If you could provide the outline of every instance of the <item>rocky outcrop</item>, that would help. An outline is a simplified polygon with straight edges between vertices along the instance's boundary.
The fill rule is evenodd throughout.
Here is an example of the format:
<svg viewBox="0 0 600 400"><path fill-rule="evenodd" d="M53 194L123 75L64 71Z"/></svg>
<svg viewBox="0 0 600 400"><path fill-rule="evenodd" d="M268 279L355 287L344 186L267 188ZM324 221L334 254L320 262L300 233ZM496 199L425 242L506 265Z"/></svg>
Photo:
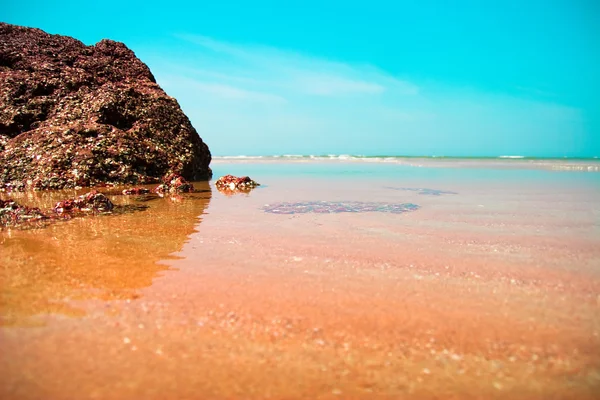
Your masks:
<svg viewBox="0 0 600 400"><path fill-rule="evenodd" d="M95 185L101 183L152 183L169 173L179 174L188 180L201 180L210 178L210 152L174 99L170 97L159 87L148 67L135 56L124 44L109 40L103 40L93 46L87 46L74 38L48 34L38 29L27 28L0 23L0 187L16 189L26 187L42 189L54 189Z"/></svg>

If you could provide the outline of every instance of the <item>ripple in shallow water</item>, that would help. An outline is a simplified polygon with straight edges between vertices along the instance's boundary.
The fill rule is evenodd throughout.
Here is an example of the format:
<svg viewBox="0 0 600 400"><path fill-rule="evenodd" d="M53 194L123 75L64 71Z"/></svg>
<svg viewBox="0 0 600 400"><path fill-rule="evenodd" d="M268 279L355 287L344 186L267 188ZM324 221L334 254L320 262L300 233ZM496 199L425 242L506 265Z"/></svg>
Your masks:
<svg viewBox="0 0 600 400"><path fill-rule="evenodd" d="M459 194L456 192L450 191L446 191L434 189L424 188L413 188L399 187L401 188L393 187L384 187L387 189L406 191L414 191L421 195L428 195L437 196L449 194Z"/></svg>
<svg viewBox="0 0 600 400"><path fill-rule="evenodd" d="M420 206L410 203L396 203L374 202L358 202L354 201L344 202L315 201L305 202L290 203L286 202L280 203L268 204L263 207L263 211L270 213L279 214L319 213L338 213L349 212L353 213L368 212L384 212L398 214L418 210Z"/></svg>

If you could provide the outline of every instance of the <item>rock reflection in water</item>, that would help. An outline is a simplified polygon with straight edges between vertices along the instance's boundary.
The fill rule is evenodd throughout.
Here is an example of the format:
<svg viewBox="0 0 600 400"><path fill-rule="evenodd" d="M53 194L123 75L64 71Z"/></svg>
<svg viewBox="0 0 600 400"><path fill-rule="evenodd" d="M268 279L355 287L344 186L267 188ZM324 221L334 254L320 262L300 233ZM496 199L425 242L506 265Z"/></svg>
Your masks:
<svg viewBox="0 0 600 400"><path fill-rule="evenodd" d="M231 196L238 195L244 195L242 194L248 195L254 190L257 188L251 187L237 187L233 189L232 189L228 187L216 187L217 190L222 194L229 197Z"/></svg>
<svg viewBox="0 0 600 400"><path fill-rule="evenodd" d="M134 299L140 296L139 289L150 286L159 272L169 268L159 262L169 258L182 247L189 235L194 232L210 200L211 192L207 182L195 183L199 193L180 195L173 199L168 198L142 202L135 196L111 196L112 202L132 210L142 204L147 206L144 211L111 215L85 217L51 225L44 229L0 231L0 325L34 325L42 322L31 317L48 313L78 316L85 313L75 301L94 299L107 300ZM28 193L12 195L15 199L29 205L46 207L57 199L66 197L64 192L47 192L39 195Z"/></svg>

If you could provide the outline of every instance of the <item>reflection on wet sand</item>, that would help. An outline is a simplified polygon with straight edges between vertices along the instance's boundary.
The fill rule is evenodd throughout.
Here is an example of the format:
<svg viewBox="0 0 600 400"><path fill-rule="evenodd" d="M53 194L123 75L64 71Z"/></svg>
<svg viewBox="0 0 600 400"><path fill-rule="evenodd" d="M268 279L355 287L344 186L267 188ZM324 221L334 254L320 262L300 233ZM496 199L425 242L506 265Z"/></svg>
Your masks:
<svg viewBox="0 0 600 400"><path fill-rule="evenodd" d="M121 299L132 299L139 296L138 289L150 286L159 272L169 268L159 263L181 249L189 235L193 232L210 201L211 193L208 182L196 183L197 193L181 195L171 198L110 196L114 203L130 210L144 204L147 208L139 207L142 211L111 215L90 216L57 223L41 229L22 230L6 229L0 232L0 325L36 325L44 322L33 316L45 314L59 314L71 316L81 316L85 312L76 306L73 300L100 299L104 300ZM70 192L12 193L13 198L22 203L48 208L61 198L69 197Z"/></svg>
<svg viewBox="0 0 600 400"><path fill-rule="evenodd" d="M236 195L249 195L252 191L256 189L255 187L236 187L232 189L230 187L224 186L217 186L216 189L222 194L228 197L230 197Z"/></svg>

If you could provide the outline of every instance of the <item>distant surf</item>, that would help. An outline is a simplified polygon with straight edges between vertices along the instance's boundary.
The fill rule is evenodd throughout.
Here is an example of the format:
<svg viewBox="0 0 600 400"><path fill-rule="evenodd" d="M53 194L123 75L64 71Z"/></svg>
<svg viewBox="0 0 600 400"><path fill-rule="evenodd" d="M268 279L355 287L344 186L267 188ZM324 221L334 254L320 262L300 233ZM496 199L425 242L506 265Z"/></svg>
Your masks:
<svg viewBox="0 0 600 400"><path fill-rule="evenodd" d="M358 162L399 164L418 167L499 168L544 169L563 171L577 171L600 172L600 161L597 157L591 158L545 157L533 157L522 155L476 156L469 157L453 156L408 156L386 155L362 155L340 154L306 155L296 154L282 154L278 155L236 155L212 156L213 162L329 162Z"/></svg>

